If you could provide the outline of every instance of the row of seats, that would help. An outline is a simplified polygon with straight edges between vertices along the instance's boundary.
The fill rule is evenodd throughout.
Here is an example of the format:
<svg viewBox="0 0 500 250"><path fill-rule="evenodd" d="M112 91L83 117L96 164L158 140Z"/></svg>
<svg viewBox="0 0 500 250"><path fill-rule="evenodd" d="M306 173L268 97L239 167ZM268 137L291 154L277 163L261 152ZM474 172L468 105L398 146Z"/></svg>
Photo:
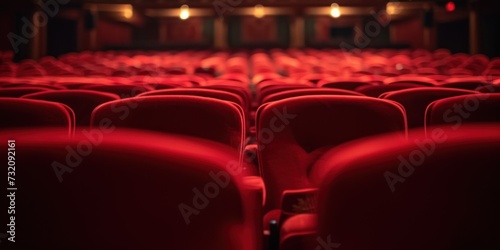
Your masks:
<svg viewBox="0 0 500 250"><path fill-rule="evenodd" d="M228 170L228 164L238 161L237 151L219 143L177 135L119 129L105 135L95 131L79 133L70 138L65 131L38 128L1 133L0 138L4 141L15 139L17 184L20 198L16 200L17 234L22 236L15 246L25 249L201 249L262 250L261 202L250 181ZM409 141L398 133L363 139L329 149L310 166L310 181L317 191L313 190L315 199L299 199L291 201L293 216L282 222L276 241L280 249L389 249L498 249L499 177L500 124L465 126L454 132L434 127L427 134L415 130ZM64 171L62 183L58 181L53 171ZM6 153L8 144L4 143L0 148Z"/></svg>
<svg viewBox="0 0 500 250"><path fill-rule="evenodd" d="M343 247L354 249L365 248L345 221L333 229L329 227L331 209L338 209L329 203L330 187L344 182L332 177L340 165L337 161L354 156L349 168L358 169L359 159L365 159L367 165L386 164L375 169L382 171L378 180L368 167L357 174L362 184L364 175L377 180L374 189L388 192L411 181L407 166L395 165L400 155L410 155L410 162L417 161L415 147L425 153L438 150L424 141L442 132L452 147L436 158L441 163L451 160L456 145L474 144L491 137L485 144L496 150L498 125L469 126L464 124L500 122L500 94L496 93L499 85L495 78L454 76L444 80L442 75L410 76L369 75L350 77L308 72L304 74L281 68L286 57L302 58L304 63L336 53L306 50L299 51L241 54L222 60L230 70L219 76L206 72L202 74L186 74L189 70L165 73L166 68L158 70L161 76L153 75L82 77L64 76L10 77L0 79L0 103L0 116L10 118L0 121L0 131L28 143L26 155L34 154L19 166L39 165L47 167L24 175L47 177L33 182L32 190L42 187L37 194L46 188L55 194L51 198L59 208L44 205L51 216L64 209L83 215L75 223L85 227L62 233L68 241L56 242L54 237L29 231L25 233L56 249L67 249L73 242L83 240L77 231L87 235L91 222L102 227L101 235L107 235L114 225L120 228L107 239L103 236L82 244L82 249L95 248L100 243L108 248L122 235L130 237L139 220L124 225L123 219L149 209L149 205L141 208L127 204L140 198L140 190L161 190L147 196L148 204L159 207L143 223L152 227L137 238L119 245L123 249L137 249L140 243L138 238L151 239L143 248L152 250L164 245L160 236L178 228L170 240L174 249L257 249L262 245L284 249L315 249L334 238ZM430 53L414 51L387 52L376 51L380 58L410 58L413 65L424 57L431 61L449 58L443 50ZM421 244L407 245L410 241L387 243L388 234L363 235L377 249L422 249ZM98 198L99 210L91 212L73 207L89 201L98 188L109 189ZM469 247L471 243L491 242L488 236L477 240L475 235L469 242L446 238L425 241ZM451 65L460 65L457 58L462 58L467 65L488 65L495 61L478 56L461 57L454 54ZM156 63L168 65L182 53L166 53L171 56L133 56L133 61L157 59ZM132 55L100 52L109 63L117 63L114 59L124 60ZM217 198L229 179L235 180L229 189L230 201ZM377 214L368 225L375 229L397 224L376 224L378 218L392 219L385 214ZM60 62L81 57L97 59L93 54L83 53L62 56ZM345 205L336 215L336 220L351 211L365 212ZM106 168L96 181L95 189L88 183L98 168ZM361 64L373 57L373 51L352 57L362 59ZM146 159L144 173L133 176L142 159ZM399 174L386 176L384 167L395 167ZM111 214L110 207L116 208L130 205L119 214ZM174 217L171 227L159 229L169 217ZM185 52L195 58L202 58L210 54ZM341 194L350 202L350 189L358 188L346 184L349 192ZM214 237L205 234L207 226L214 226ZM73 229L67 222L57 220L52 225L63 225ZM75 200L64 199L70 191L76 193ZM53 182L62 182L69 191L61 190ZM118 177L110 184L104 183L113 173ZM127 171L122 175L115 174L122 164ZM36 200L22 206L33 207L41 205ZM44 219L27 211L35 222ZM136 192L130 201L126 201L127 192ZM169 171L162 172L162 161L167 163ZM199 242L189 242L189 235L198 237ZM49 153L44 156L43 146L47 141ZM159 184L165 175L169 175L167 183ZM380 191L381 199L393 199ZM438 245L442 248L455 248L453 245ZM391 134L386 137L371 139L382 134ZM90 215L102 220L86 220ZM51 232L60 232L60 228L54 226ZM193 227L190 222L202 217ZM359 185L359 193L368 190ZM261 72L249 77L250 71ZM167 190L183 190L175 194ZM472 161L464 160L464 167ZM346 215L346 220L357 219ZM229 240L220 240L225 234ZM211 208L212 201L218 204Z"/></svg>
<svg viewBox="0 0 500 250"><path fill-rule="evenodd" d="M449 51L443 49L434 51L420 50L378 50L348 51L327 49L323 50L306 49L302 50L293 49L285 50L275 49L267 52L259 50L249 51L188 51L166 52L124 51L91 52L71 53L58 58L44 57L40 61L26 60L18 64L5 61L0 68L0 76L122 76L126 77L148 75L179 75L186 74L212 77L224 74L232 74L255 75L269 73L279 73L297 79L303 78L313 74L338 77L347 77L371 75L392 76L397 76L405 74L413 74L429 76L449 75L475 76L484 75L500 75L500 62L497 58L491 60L483 55L453 54Z"/></svg>

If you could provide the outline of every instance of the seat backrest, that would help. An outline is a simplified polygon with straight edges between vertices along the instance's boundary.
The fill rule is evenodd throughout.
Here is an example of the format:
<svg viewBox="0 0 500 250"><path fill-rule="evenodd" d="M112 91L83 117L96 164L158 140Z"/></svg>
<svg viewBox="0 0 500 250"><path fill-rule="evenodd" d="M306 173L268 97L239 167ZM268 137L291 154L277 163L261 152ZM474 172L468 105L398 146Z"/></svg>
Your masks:
<svg viewBox="0 0 500 250"><path fill-rule="evenodd" d="M209 89L195 88L178 88L174 89L168 89L145 92L137 96L139 97L152 96L182 95L187 95L205 97L213 98L226 101L229 101L241 106L244 110L248 109L243 99L239 96L235 94L225 91Z"/></svg>
<svg viewBox="0 0 500 250"><path fill-rule="evenodd" d="M319 82L318 83L318 87L329 88L336 88L340 89L353 90L353 91L357 88L361 86L369 86L373 84L371 83L366 81L358 80L342 80L326 79Z"/></svg>
<svg viewBox="0 0 500 250"><path fill-rule="evenodd" d="M368 139L342 146L325 153L313 168L312 175L320 187L318 202L318 238L340 244L342 249L406 249L411 250L426 249L496 249L500 247L498 240L500 217L498 213L500 206L500 159L498 155L500 148L500 124L489 126L479 126L464 128L459 131L444 132L438 128L429 133L426 139L423 129L408 140L392 135Z"/></svg>
<svg viewBox="0 0 500 250"><path fill-rule="evenodd" d="M257 250L257 231L250 220L253 207L262 205L251 203L240 175L233 175L238 159L238 153L229 147L210 141L181 136L152 133L144 131L103 130L99 128L76 134L71 140L59 131L45 130L11 131L0 134L3 144L0 149L7 153L7 140L16 140L16 154L23 156L16 159L16 176L20 177L17 183L19 190L16 194L24 199L16 199L16 214L23 214L16 219L16 235L24 240L16 240L16 246L22 249L170 249Z"/></svg>
<svg viewBox="0 0 500 250"><path fill-rule="evenodd" d="M404 76L392 77L388 78L384 80L384 84L394 84L409 83L416 84L424 86L432 87L437 85L437 81L434 80L428 77L416 76L406 76L402 75Z"/></svg>
<svg viewBox="0 0 500 250"><path fill-rule="evenodd" d="M284 91L299 89L305 89L312 88L312 85L300 84L295 84L279 83L274 85L268 84L267 82L263 84L258 86L257 97L257 101L260 105L261 104L263 99L270 95Z"/></svg>
<svg viewBox="0 0 500 250"><path fill-rule="evenodd" d="M100 123L107 121L117 127L124 127L156 131L160 132L181 134L196 137L207 139L228 145L239 150L243 148L245 125L245 121L240 107L233 103L212 98L193 96L185 96L177 95L175 96L153 96L130 98L106 103L97 107L92 114L91 123L93 127L99 126Z"/></svg>
<svg viewBox="0 0 500 250"><path fill-rule="evenodd" d="M408 122L408 128L424 127L425 113L428 105L437 100L450 97L462 95L473 94L477 92L468 90L433 87L421 87L419 88L415 88L396 91L386 93L382 98L385 99L395 101L401 104L405 108Z"/></svg>
<svg viewBox="0 0 500 250"><path fill-rule="evenodd" d="M76 126L90 126L90 118L93 111L96 107L102 104L110 101L119 100L120 98L118 95L110 93L96 91L86 90L62 90L58 91L50 91L35 93L23 96L23 98L49 101L62 103L70 107L74 111L76 119Z"/></svg>
<svg viewBox="0 0 500 250"><path fill-rule="evenodd" d="M10 87L12 88L8 88L0 89L0 97L20 97L27 94L35 93L45 91L53 90L54 89L39 87Z"/></svg>
<svg viewBox="0 0 500 250"><path fill-rule="evenodd" d="M142 93L144 93L153 90L153 88L146 86L123 85L122 85L101 85L97 86L86 86L80 89L89 90L91 90L104 92L116 94L120 96L122 98L134 97Z"/></svg>
<svg viewBox="0 0 500 250"><path fill-rule="evenodd" d="M441 99L431 103L427 108L425 115L425 125L430 126L439 125L448 128L457 129L464 123L500 122L500 94L495 93L493 94L475 94L458 96Z"/></svg>
<svg viewBox="0 0 500 250"><path fill-rule="evenodd" d="M262 103L265 103L284 99L292 97L304 96L319 95L343 95L362 96L362 94L353 91L341 89L315 88L309 88L305 89L300 89L290 90L284 91L269 95L262 100Z"/></svg>
<svg viewBox="0 0 500 250"><path fill-rule="evenodd" d="M373 85L361 86L355 89L355 91L370 97L379 97L383 94L391 91L395 91L399 90L412 88L423 87L423 86L419 84L409 83L398 83L400 84L380 85Z"/></svg>
<svg viewBox="0 0 500 250"><path fill-rule="evenodd" d="M456 88L470 90L475 90L481 87L483 87L491 84L483 77L463 77L461 78L451 78L447 79L439 84L438 86L443 87L452 88Z"/></svg>
<svg viewBox="0 0 500 250"><path fill-rule="evenodd" d="M69 134L73 133L75 125L74 120L75 120L75 116L71 108L63 104L45 101L16 98L0 98L0 117L3 117L0 121L0 130L24 128L29 127L60 127L66 129L67 133Z"/></svg>
<svg viewBox="0 0 500 250"><path fill-rule="evenodd" d="M259 166L266 185L267 193L266 209L278 208L281 195L283 190L309 188L307 177L311 163L329 147L339 145L348 141L378 134L399 131L403 137L406 131L406 123L404 110L398 105L390 101L358 96L337 96L320 95L316 96L309 96L293 97L265 104L257 110L256 124Z"/></svg>

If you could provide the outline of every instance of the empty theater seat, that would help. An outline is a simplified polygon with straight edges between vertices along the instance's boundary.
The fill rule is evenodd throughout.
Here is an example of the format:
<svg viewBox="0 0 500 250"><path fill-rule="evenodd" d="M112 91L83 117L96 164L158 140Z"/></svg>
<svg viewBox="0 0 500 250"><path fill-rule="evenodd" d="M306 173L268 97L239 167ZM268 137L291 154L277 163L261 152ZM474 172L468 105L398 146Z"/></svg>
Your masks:
<svg viewBox="0 0 500 250"><path fill-rule="evenodd" d="M352 250L359 249L407 249L411 250L424 249L496 249L500 247L497 237L500 233L498 211L500 207L500 167L500 159L497 153L500 149L500 127L497 125L464 127L460 132L456 131L443 132L443 130L429 133L427 138L422 130L408 140L392 135L363 140L333 149L324 154L313 167L311 177L320 189L317 204L318 215L300 215L287 221L281 235L282 250L298 249L299 244L304 243L303 249L314 249L323 241L333 248ZM415 141L423 142L425 149Z"/></svg>
<svg viewBox="0 0 500 250"><path fill-rule="evenodd" d="M353 140L382 133L399 132L404 138L406 130L406 123L404 110L394 102L374 98L355 96L332 96L320 95L318 96L308 96L294 97L268 103L261 106L257 112L256 123L259 167L267 189L266 211L280 208L280 201L283 191L310 187L307 177L310 166L326 149Z"/></svg>
<svg viewBox="0 0 500 250"><path fill-rule="evenodd" d="M189 137L115 129L111 133L108 127L101 127L86 133L78 133L70 140L65 131L45 130L10 131L0 134L0 138L5 142L0 148L7 153L7 140L16 140L16 170L17 184L20 188L16 202L16 216L16 232L23 240L16 239L16 249L170 249L257 250L260 243L254 213L261 203L255 203L241 177L233 172L238 170L238 153L230 147L210 141Z"/></svg>
<svg viewBox="0 0 500 250"><path fill-rule="evenodd" d="M415 88L390 92L389 92L381 96L381 98L398 102L405 108L408 122L408 127L411 128L423 127L425 120L425 112L428 105L437 100L450 97L462 95L475 94L476 92L469 90L456 89L450 88L428 87L422 87L420 88Z"/></svg>
<svg viewBox="0 0 500 250"><path fill-rule="evenodd" d="M319 95L343 95L362 96L362 94L353 91L341 89L313 88L308 88L304 89L299 89L283 91L270 95L266 96L262 101L263 104L269 102L280 100L292 97L304 96Z"/></svg>
<svg viewBox="0 0 500 250"><path fill-rule="evenodd" d="M13 129L31 127L59 127L64 128L66 132L70 134L73 132L75 125L75 116L72 110L67 106L63 104L45 101L14 98L0 98L0 117L3 117L0 121L0 130Z"/></svg>
<svg viewBox="0 0 500 250"><path fill-rule="evenodd" d="M146 92L151 91L154 89L152 87L146 86L123 85L122 85L102 85L98 86L87 86L82 88L82 89L87 90L91 90L104 92L116 94L123 98L133 97Z"/></svg>
<svg viewBox="0 0 500 250"><path fill-rule="evenodd" d="M226 91L209 89L193 88L177 88L175 89L171 89L151 91L138 95L138 97L153 96L160 96L177 95L181 95L179 96L185 95L205 97L213 98L221 100L233 102L241 107L245 110L249 110L245 102L240 96Z"/></svg>
<svg viewBox="0 0 500 250"><path fill-rule="evenodd" d="M451 78L444 80L437 86L450 88L455 88L471 90L475 90L479 88L484 87L491 84L483 77L463 77L459 78Z"/></svg>
<svg viewBox="0 0 500 250"><path fill-rule="evenodd" d="M113 126L156 131L160 132L181 134L215 141L232 147L239 150L243 149L245 126L242 108L233 103L212 98L193 96L154 96L130 98L106 103L96 108L93 113L91 123L93 127L97 127L102 123L110 122Z"/></svg>
<svg viewBox="0 0 500 250"><path fill-rule="evenodd" d="M62 90L58 91L49 91L31 94L23 96L23 98L41 100L56 102L62 103L68 106L74 111L76 120L76 126L90 126L90 121L91 115L94 109L98 106L104 103L120 99L118 95L110 93L88 90Z"/></svg>
<svg viewBox="0 0 500 250"><path fill-rule="evenodd" d="M8 88L0 89L0 97L20 97L27 94L35 93L45 91L53 90L54 89L39 87L12 87Z"/></svg>
<svg viewBox="0 0 500 250"><path fill-rule="evenodd" d="M481 94L465 95L447 98L435 101L428 106L425 116L425 122L426 126L431 126L438 125L445 128L458 129L464 124L472 123L495 122L500 122L500 94L495 93L493 94Z"/></svg>
<svg viewBox="0 0 500 250"><path fill-rule="evenodd" d="M419 87L423 87L423 86L419 84L409 83L397 83L399 84L381 85L369 85L361 86L356 88L355 91L370 97L378 97L383 94L387 92L400 90L405 89L415 88Z"/></svg>
<svg viewBox="0 0 500 250"><path fill-rule="evenodd" d="M350 90L354 90L359 87L362 86L368 86L372 85L368 80L358 79L354 78L354 79L332 78L326 78L318 82L318 87L329 88L334 88Z"/></svg>

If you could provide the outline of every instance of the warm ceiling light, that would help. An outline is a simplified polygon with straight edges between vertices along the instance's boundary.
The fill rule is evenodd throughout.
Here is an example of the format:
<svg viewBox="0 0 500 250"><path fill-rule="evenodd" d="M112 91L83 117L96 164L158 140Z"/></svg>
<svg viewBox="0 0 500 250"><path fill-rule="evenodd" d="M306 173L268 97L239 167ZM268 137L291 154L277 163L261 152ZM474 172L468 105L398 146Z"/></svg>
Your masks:
<svg viewBox="0 0 500 250"><path fill-rule="evenodd" d="M337 18L341 16L340 8L339 4L335 3L331 4L331 9L330 13L332 17Z"/></svg>
<svg viewBox="0 0 500 250"><path fill-rule="evenodd" d="M386 10L387 14L392 15L398 14L399 10L396 3L395 5L393 2L389 2L388 4L387 2Z"/></svg>
<svg viewBox="0 0 500 250"><path fill-rule="evenodd" d="M453 1L449 1L446 5L446 9L448 12L452 12L454 11L456 7L454 2Z"/></svg>
<svg viewBox="0 0 500 250"><path fill-rule="evenodd" d="M127 5L123 11L123 16L128 19L129 19L133 17L133 9L132 5Z"/></svg>
<svg viewBox="0 0 500 250"><path fill-rule="evenodd" d="M254 16L257 18L261 18L265 16L265 10L263 5L259 4L257 4L256 6L255 4L254 11Z"/></svg>
<svg viewBox="0 0 500 250"><path fill-rule="evenodd" d="M185 20L189 18L190 17L189 6L187 5L182 5L180 8L180 13L179 15L180 19Z"/></svg>

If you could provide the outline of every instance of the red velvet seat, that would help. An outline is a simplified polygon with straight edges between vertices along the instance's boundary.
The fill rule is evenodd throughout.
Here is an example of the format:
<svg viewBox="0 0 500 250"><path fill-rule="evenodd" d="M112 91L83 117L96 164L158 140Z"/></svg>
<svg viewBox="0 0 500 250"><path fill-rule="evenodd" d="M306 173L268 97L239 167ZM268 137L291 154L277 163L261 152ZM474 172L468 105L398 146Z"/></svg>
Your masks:
<svg viewBox="0 0 500 250"><path fill-rule="evenodd" d="M9 88L0 88L0 97L20 97L27 94L35 93L40 92L54 90L49 88L35 87L11 87Z"/></svg>
<svg viewBox="0 0 500 250"><path fill-rule="evenodd" d="M1 151L7 152L7 140L16 139L16 181L18 187L16 205L16 236L24 239L16 238L16 248L25 249L197 249L224 250L258 250L260 245L259 232L254 219L256 210L261 204L255 203L241 176L237 174L238 168L238 153L229 147L210 141L180 136L116 129L112 131L106 126L82 133L78 133L71 139L61 131L45 130L11 131L0 134L2 141Z"/></svg>
<svg viewBox="0 0 500 250"><path fill-rule="evenodd" d="M185 95L205 97L213 98L221 100L233 102L243 108L243 110L248 110L245 101L239 96L235 94L225 91L209 89L193 88L177 88L175 89L170 89L151 91L140 94L138 97L153 96L181 95Z"/></svg>
<svg viewBox="0 0 500 250"><path fill-rule="evenodd" d="M460 78L451 78L444 81L437 86L451 88L456 88L470 90L475 90L481 87L483 87L491 84L483 77L464 77Z"/></svg>
<svg viewBox="0 0 500 250"><path fill-rule="evenodd" d="M313 88L313 85L303 84L281 83L268 81L269 82L265 82L258 86L257 91L257 104L261 104L263 99L264 99L268 96L274 94L284 91L299 89L302 89Z"/></svg>
<svg viewBox="0 0 500 250"><path fill-rule="evenodd" d="M118 95L114 94L96 91L86 90L61 90L59 91L49 91L36 93L23 96L23 98L41 100L50 101L55 102L62 103L68 106L74 111L76 118L76 126L90 126L90 121L91 115L94 109L98 106L104 103L120 99Z"/></svg>
<svg viewBox="0 0 500 250"><path fill-rule="evenodd" d="M384 80L384 84L394 84L407 83L418 84L423 86L432 87L438 84L437 83L437 82L431 78L419 76L401 76L388 78Z"/></svg>
<svg viewBox="0 0 500 250"><path fill-rule="evenodd" d="M146 86L123 85L122 85L102 85L98 86L87 86L80 89L87 90L91 90L110 93L119 95L122 98L133 97L146 92L151 91L154 89L153 88Z"/></svg>
<svg viewBox="0 0 500 250"><path fill-rule="evenodd" d="M232 81L224 81L216 80L218 81L214 81L207 83L207 85L202 87L208 89L212 89L226 91L231 93L236 94L241 97L244 101L246 106L250 108L252 101L252 94L249 89L250 88L239 85L234 85L233 86Z"/></svg>
<svg viewBox="0 0 500 250"><path fill-rule="evenodd" d="M352 91L342 89L312 88L308 88L304 89L298 89L283 91L270 95L266 96L262 101L263 104L269 102L276 101L292 97L304 96L319 95L343 95L362 96L362 94Z"/></svg>
<svg viewBox="0 0 500 250"><path fill-rule="evenodd" d="M500 85L487 85L485 86L484 86L477 88L477 91L483 93L500 93Z"/></svg>
<svg viewBox="0 0 500 250"><path fill-rule="evenodd" d="M395 91L405 89L415 88L419 87L423 87L423 86L419 84L409 83L398 83L400 84L380 85L369 85L361 86L355 89L355 91L367 96L374 97L378 97L383 94L391 91Z"/></svg>
<svg viewBox="0 0 500 250"><path fill-rule="evenodd" d="M374 98L355 96L335 96L320 95L316 96L308 96L294 97L262 105L257 112L256 124L257 134L259 167L267 189L266 211L279 208L281 196L284 190L310 188L307 178L309 168L316 158L320 156L326 148L336 146L348 141L378 134L398 131L404 137L406 130L406 123L404 110L395 103Z"/></svg>
<svg viewBox="0 0 500 250"><path fill-rule="evenodd" d="M438 100L430 104L426 110L425 121L426 126L431 126L438 125L445 128L458 129L464 124L472 123L493 122L500 122L500 94L495 93L493 94L478 94L457 96Z"/></svg>
<svg viewBox="0 0 500 250"><path fill-rule="evenodd" d="M34 127L59 127L65 130L69 135L74 131L75 123L75 116L72 110L67 106L63 104L45 101L16 98L0 98L0 117L3 117L0 121L0 130Z"/></svg>
<svg viewBox="0 0 500 250"><path fill-rule="evenodd" d="M414 133L415 137L405 140L396 135L391 135L363 140L333 149L324 154L313 167L311 177L320 189L317 205L318 215L301 215L287 221L283 227L281 242L283 250L297 249L297 242L307 242L303 249L313 249L321 243L327 242L333 248L352 250L359 249L406 249L411 250L426 249L496 249L500 247L498 240L500 219L498 212L500 208L500 173L498 152L500 151L500 128L497 124L489 126L475 126L465 127L458 131L431 130L427 132L428 138L422 131ZM308 242L304 238L314 239ZM318 233L313 232L316 226Z"/></svg>
<svg viewBox="0 0 500 250"><path fill-rule="evenodd" d="M373 84L367 81L360 79L355 79L357 78L352 79L334 78L328 78L322 80L318 82L318 87L329 88L336 88L349 90L353 90L353 91L357 88L361 86L369 86L373 85Z"/></svg>
<svg viewBox="0 0 500 250"><path fill-rule="evenodd" d="M106 103L96 108L93 113L91 123L93 127L99 126L100 123L110 121L114 126L156 131L167 133L174 133L207 139L228 145L238 150L242 150L243 146L245 127L245 123L241 108L237 104L212 98L193 96L186 96L178 95L176 96L154 96L130 98Z"/></svg>
<svg viewBox="0 0 500 250"><path fill-rule="evenodd" d="M477 92L469 90L447 88L431 87L420 87L422 88L417 88L395 91L384 94L381 98L398 102L405 108L408 122L408 127L411 128L424 127L425 113L428 105L437 100L455 96L473 94Z"/></svg>

